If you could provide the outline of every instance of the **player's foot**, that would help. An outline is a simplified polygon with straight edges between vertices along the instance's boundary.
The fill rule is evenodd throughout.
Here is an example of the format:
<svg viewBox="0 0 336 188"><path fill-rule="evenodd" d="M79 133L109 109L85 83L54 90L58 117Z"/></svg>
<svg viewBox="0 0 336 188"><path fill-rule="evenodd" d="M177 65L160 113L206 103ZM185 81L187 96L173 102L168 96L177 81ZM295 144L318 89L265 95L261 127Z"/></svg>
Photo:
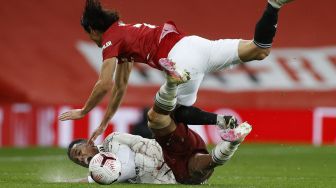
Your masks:
<svg viewBox="0 0 336 188"><path fill-rule="evenodd" d="M233 116L231 116L217 115L217 120L216 124L220 130L227 129L233 129L237 127L238 126L238 122L236 118Z"/></svg>
<svg viewBox="0 0 336 188"><path fill-rule="evenodd" d="M166 58L161 58L159 61L160 66L162 67L164 72L167 74L167 78L168 82L178 84L186 83L189 79L190 81L190 73L185 70L181 70L177 68L175 62L172 61Z"/></svg>
<svg viewBox="0 0 336 188"><path fill-rule="evenodd" d="M290 1L295 1L293 0L268 0L268 3L272 5L274 8L278 8L278 9L282 7L283 5L292 2Z"/></svg>
<svg viewBox="0 0 336 188"><path fill-rule="evenodd" d="M220 135L223 140L230 142L234 144L240 144L244 139L251 131L252 130L252 126L246 122L245 122L235 127L237 128L231 129L225 129L220 132Z"/></svg>

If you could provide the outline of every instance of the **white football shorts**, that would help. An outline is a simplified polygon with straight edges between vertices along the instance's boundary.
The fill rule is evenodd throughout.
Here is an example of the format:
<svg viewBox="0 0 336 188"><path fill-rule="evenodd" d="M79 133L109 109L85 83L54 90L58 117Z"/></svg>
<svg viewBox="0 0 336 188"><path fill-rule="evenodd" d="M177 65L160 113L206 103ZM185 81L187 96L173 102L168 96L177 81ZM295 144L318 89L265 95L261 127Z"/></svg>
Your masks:
<svg viewBox="0 0 336 188"><path fill-rule="evenodd" d="M196 36L187 36L182 39L177 43L175 45L168 54L168 58L175 62L177 67L180 69L184 69L190 72L191 80L184 84L178 85L177 98L177 103L182 105L189 106L193 105L196 101L197 97L197 93L205 74L211 72L219 71L224 69L232 65L237 64L243 62L239 59L238 52L238 46L241 39L223 39L214 41L206 39Z"/></svg>

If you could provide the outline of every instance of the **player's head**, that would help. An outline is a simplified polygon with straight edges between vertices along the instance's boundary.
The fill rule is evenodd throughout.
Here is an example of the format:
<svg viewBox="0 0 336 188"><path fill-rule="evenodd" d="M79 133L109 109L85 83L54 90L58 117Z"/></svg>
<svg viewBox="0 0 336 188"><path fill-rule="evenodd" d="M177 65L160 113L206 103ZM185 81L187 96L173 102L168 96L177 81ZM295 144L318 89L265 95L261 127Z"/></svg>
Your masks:
<svg viewBox="0 0 336 188"><path fill-rule="evenodd" d="M79 139L71 142L69 145L67 153L70 160L71 160L77 164L82 166L88 168L90 160L92 159L92 157L98 153L98 150L96 146L94 146L87 144L87 140L83 139Z"/></svg>
<svg viewBox="0 0 336 188"><path fill-rule="evenodd" d="M102 46L102 34L114 23L118 21L119 21L119 16L117 12L105 9L103 9L99 1L100 0L86 0L86 4L84 8L83 14L81 20L81 24L84 29L89 35L92 40L100 47Z"/></svg>

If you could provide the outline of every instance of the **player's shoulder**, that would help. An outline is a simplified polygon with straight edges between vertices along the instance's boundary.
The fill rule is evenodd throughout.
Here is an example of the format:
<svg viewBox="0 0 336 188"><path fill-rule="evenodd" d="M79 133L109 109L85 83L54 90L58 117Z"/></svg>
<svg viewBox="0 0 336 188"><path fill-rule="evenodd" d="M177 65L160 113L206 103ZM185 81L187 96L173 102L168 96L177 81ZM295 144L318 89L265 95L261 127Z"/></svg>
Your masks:
<svg viewBox="0 0 336 188"><path fill-rule="evenodd" d="M114 23L108 28L109 29L105 32L110 33L117 33L124 32L122 33L126 32L131 29L137 28L137 24L131 23L124 23L123 21L119 21Z"/></svg>
<svg viewBox="0 0 336 188"><path fill-rule="evenodd" d="M110 134L104 139L103 143L106 144L111 142L115 140L114 138L122 133L118 132L114 132Z"/></svg>
<svg viewBox="0 0 336 188"><path fill-rule="evenodd" d="M122 135L124 133L118 132L113 132L109 134L105 139L106 140L111 140L116 136Z"/></svg>
<svg viewBox="0 0 336 188"><path fill-rule="evenodd" d="M122 37L125 32L126 27L125 26L127 25L120 21L114 23L105 31L103 35L103 39L111 39L122 38Z"/></svg>

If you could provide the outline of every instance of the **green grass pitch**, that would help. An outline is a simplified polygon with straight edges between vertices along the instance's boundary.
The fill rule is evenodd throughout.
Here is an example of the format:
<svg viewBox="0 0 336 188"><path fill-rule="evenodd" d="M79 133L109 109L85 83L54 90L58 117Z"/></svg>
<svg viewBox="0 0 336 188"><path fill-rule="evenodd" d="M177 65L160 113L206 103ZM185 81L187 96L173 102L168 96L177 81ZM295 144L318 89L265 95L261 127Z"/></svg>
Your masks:
<svg viewBox="0 0 336 188"><path fill-rule="evenodd" d="M336 188L336 150L335 146L314 147L308 146L272 145L246 144L241 146L234 157L225 165L216 169L214 174L206 185L200 185L199 187L243 188L285 188L289 187L294 188L308 188L312 187L331 188ZM0 188L31 187L53 187L57 188L70 187L101 187L101 185L73 183L56 183L66 179L86 177L87 170L70 162L66 156L65 149L46 148L16 149L0 148ZM192 187L181 185L141 185L119 184L112 187L134 187L138 188L143 187Z"/></svg>

